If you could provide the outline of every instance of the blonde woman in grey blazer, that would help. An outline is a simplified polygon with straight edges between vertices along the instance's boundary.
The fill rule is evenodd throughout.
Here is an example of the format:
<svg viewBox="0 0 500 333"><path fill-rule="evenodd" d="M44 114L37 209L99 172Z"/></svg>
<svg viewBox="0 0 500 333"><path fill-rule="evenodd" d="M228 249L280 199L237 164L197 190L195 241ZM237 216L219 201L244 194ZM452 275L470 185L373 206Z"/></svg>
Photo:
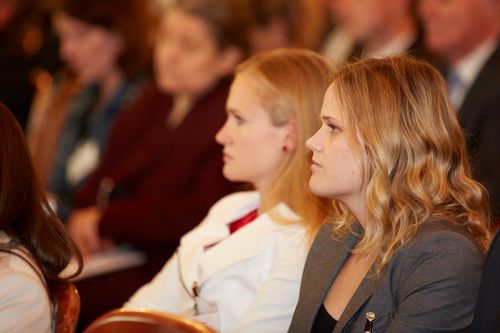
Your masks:
<svg viewBox="0 0 500 333"><path fill-rule="evenodd" d="M299 299L289 331L294 333L315 332L462 332L470 327L480 280L483 255L490 238L487 226L489 217L487 199L482 187L471 178L463 137L455 115L448 103L445 85L439 74L429 65L406 57L390 57L385 59L365 60L347 65L335 75L325 96L321 114L323 125L307 142L307 147L313 152L312 171L309 186L313 193L334 199L337 211L319 231L306 260Z"/></svg>

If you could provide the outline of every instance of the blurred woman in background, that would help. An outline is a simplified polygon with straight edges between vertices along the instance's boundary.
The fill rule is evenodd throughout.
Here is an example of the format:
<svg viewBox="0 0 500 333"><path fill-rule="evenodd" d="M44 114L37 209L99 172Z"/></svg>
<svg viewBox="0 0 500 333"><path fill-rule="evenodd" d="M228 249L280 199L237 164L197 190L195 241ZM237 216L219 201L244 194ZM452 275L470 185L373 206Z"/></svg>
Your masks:
<svg viewBox="0 0 500 333"><path fill-rule="evenodd" d="M249 0L254 18L254 24L251 30L251 53L253 54L278 48L288 47L303 48L314 50L318 49L328 28L328 14L324 5L321 1L315 0Z"/></svg>
<svg viewBox="0 0 500 333"><path fill-rule="evenodd" d="M77 193L76 206L69 219L68 227L85 256L100 251L111 243L128 243L147 254L147 263L133 271L118 272L113 276L102 276L88 281L87 305L83 306L97 315L112 307L120 306L138 287L152 278L177 247L180 237L196 225L215 201L232 191L234 186L222 176L222 151L213 138L225 120L225 105L233 70L240 61L246 57L249 48L248 33L251 20L246 2L237 0L179 0L168 6L161 18L154 49L154 68L155 82L146 87L135 103L118 117L111 133L103 159L84 187ZM79 287L83 294L85 289L82 282ZM102 280L110 281L108 287ZM95 287L102 292L95 293Z"/></svg>
<svg viewBox="0 0 500 333"><path fill-rule="evenodd" d="M53 83L43 95L38 97L33 109L28 131L28 137L33 156L42 181L60 202L59 212L62 217L68 217L63 208L71 206L74 192L86 179L89 174L96 166L106 145L108 133L117 115L133 100L144 83L149 67L151 51L152 27L152 18L148 2L140 0L64 0L54 15L54 24L60 38L60 56L67 66L70 76L65 72L55 78Z"/></svg>

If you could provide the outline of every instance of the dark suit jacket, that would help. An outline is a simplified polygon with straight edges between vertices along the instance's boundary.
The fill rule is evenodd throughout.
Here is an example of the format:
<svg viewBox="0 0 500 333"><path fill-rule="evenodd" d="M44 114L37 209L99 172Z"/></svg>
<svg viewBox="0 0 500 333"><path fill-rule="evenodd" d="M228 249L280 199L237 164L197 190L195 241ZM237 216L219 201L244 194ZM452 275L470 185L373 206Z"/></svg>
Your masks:
<svg viewBox="0 0 500 333"><path fill-rule="evenodd" d="M500 98L500 45L488 60L479 73L475 81L468 92L458 112L458 117L464 131L466 138L467 145L474 172L479 181L483 183L487 189L489 193L495 218L500 220Z"/></svg>
<svg viewBox="0 0 500 333"><path fill-rule="evenodd" d="M498 232L490 247L482 277L481 285L474 318L472 332L476 333L496 333L500 332L500 290L499 286L500 278L500 234Z"/></svg>
<svg viewBox="0 0 500 333"><path fill-rule="evenodd" d="M141 249L155 248L162 249L162 263L177 246L180 237L199 223L213 203L233 190L233 185L222 176L222 147L215 142L215 134L225 121L225 104L230 84L229 80L225 80L195 103L179 127L174 130L169 129L166 124L167 115L171 112L173 101L172 97L163 93L153 84L145 89L143 94L130 109L122 112L116 122L109 139L107 149L98 168L83 188L77 194L78 207L95 206L100 184L105 177L112 179L114 186L100 224L101 235L119 241L130 243Z"/></svg>
<svg viewBox="0 0 500 333"><path fill-rule="evenodd" d="M363 332L366 312L374 312L376 316L373 328L374 332L423 332L460 332L471 324L479 284L482 265L482 252L463 227L455 226L447 222L437 221L424 224L413 238L399 249L389 263L385 265L381 273L375 276L372 268L355 293L340 318L333 332ZM320 230L308 255L304 270L299 299L289 331L293 333L303 333L310 332L318 310L341 267L358 240L358 236L350 234L344 238L333 239L331 232L331 226L326 224Z"/></svg>

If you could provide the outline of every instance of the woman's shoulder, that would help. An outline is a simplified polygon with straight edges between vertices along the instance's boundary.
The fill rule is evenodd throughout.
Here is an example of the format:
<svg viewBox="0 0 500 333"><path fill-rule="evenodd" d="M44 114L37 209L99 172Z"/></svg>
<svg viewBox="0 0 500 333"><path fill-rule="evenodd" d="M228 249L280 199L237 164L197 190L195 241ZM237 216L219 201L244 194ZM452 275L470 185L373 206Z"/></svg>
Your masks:
<svg viewBox="0 0 500 333"><path fill-rule="evenodd" d="M26 292L32 293L41 290L46 294L46 290L44 286L44 282L35 270L35 268L31 266L23 259L14 254L0 253L0 289L2 294L6 292L13 293L12 289L21 290L25 293ZM31 288L25 288L28 284Z"/></svg>
<svg viewBox="0 0 500 333"><path fill-rule="evenodd" d="M172 98L170 95L163 93L155 82L151 81L146 81L142 82L139 82L132 86L134 95L134 97L124 110L126 115L133 118L131 115L136 115L136 117L144 118L151 114L160 114L162 117L164 113L168 108L167 103L171 102ZM163 109L164 112L159 112L159 109ZM125 116L121 117L125 119Z"/></svg>
<svg viewBox="0 0 500 333"><path fill-rule="evenodd" d="M451 246L455 249L459 247L464 248L476 248L480 253L481 251L476 241L465 226L456 224L449 221L441 220L434 220L425 223L420 226L413 237L408 243L408 248L428 248L429 246L440 247L447 247Z"/></svg>
<svg viewBox="0 0 500 333"><path fill-rule="evenodd" d="M44 282L41 278L43 276L34 259L24 246L19 245L19 246L12 245L12 237L8 235L4 232L0 230L0 243L2 246L0 253L0 275L3 276L10 274L22 274L36 278L43 286Z"/></svg>
<svg viewBox="0 0 500 333"><path fill-rule="evenodd" d="M1 252L0 257L0 320L5 328L11 323L14 330L24 327L33 331L46 332L50 331L51 321L51 307L49 297L44 283L41 277L37 272L35 267L27 263L32 260L15 254Z"/></svg>
<svg viewBox="0 0 500 333"><path fill-rule="evenodd" d="M152 94L159 94L154 84L150 78L146 76L140 76L135 78L126 80L122 83L121 87L116 90L114 96L110 100L110 105L115 107L122 111L126 110L145 93Z"/></svg>
<svg viewBox="0 0 500 333"><path fill-rule="evenodd" d="M450 222L439 220L425 223L421 226L414 236L395 253L391 265L398 270L411 272L419 267L431 273L437 274L440 272L453 272L457 275L467 274L472 274L472 271L480 271L484 257L484 254L477 243L464 226L457 225Z"/></svg>
<svg viewBox="0 0 500 333"><path fill-rule="evenodd" d="M45 283L41 271L36 264L34 260L25 250L20 248L21 249L13 249L12 252L0 252L0 280L5 281L14 276L19 279L19 282L33 281L34 284L41 286L41 288L45 290ZM3 281L0 285L4 286ZM16 282L14 278L14 282Z"/></svg>

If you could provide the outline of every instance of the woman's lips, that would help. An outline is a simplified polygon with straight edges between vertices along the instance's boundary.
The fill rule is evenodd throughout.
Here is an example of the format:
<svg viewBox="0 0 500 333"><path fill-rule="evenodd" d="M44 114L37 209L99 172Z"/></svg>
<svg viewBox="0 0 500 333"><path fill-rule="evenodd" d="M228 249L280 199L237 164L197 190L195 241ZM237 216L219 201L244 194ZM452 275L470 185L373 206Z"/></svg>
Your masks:
<svg viewBox="0 0 500 333"><path fill-rule="evenodd" d="M311 168L312 171L316 170L322 167L318 162L313 159L312 161Z"/></svg>
<svg viewBox="0 0 500 333"><path fill-rule="evenodd" d="M224 152L223 155L223 161L226 162L232 159L232 156Z"/></svg>

